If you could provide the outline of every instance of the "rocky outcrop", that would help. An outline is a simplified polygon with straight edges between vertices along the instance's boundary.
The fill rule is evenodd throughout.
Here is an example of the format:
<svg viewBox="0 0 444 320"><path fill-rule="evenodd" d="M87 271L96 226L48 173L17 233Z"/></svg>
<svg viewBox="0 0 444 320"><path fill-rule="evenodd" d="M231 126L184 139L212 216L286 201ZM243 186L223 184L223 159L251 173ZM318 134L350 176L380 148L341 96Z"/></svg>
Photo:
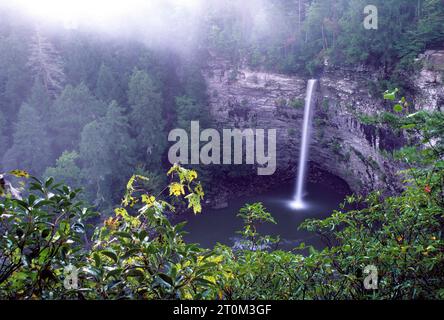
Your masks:
<svg viewBox="0 0 444 320"><path fill-rule="evenodd" d="M329 172L345 180L353 191L364 193L376 188L391 191L399 190L399 178L396 173L400 167L385 155L403 144L403 137L395 134L388 129L366 124L361 115L371 114L391 107L388 103L369 93L370 82L378 80L376 73L363 69L361 70L328 70L320 77L313 123L310 157L311 167ZM302 77L256 71L245 68L234 69L224 60L212 58L206 72L210 113L217 128L254 128L277 129L277 168L276 177L295 176L299 151L307 79ZM425 108L432 109L440 108L443 101L442 71L444 59L444 51L425 52L420 59L425 62L423 70L413 79L417 90L415 96L418 103Z"/></svg>
<svg viewBox="0 0 444 320"><path fill-rule="evenodd" d="M423 67L417 76L415 76L414 81L415 86L418 90L415 100L415 105L428 110L438 109L444 112L444 87L443 83L444 79L444 51L432 50L428 50L417 59L422 63Z"/></svg>

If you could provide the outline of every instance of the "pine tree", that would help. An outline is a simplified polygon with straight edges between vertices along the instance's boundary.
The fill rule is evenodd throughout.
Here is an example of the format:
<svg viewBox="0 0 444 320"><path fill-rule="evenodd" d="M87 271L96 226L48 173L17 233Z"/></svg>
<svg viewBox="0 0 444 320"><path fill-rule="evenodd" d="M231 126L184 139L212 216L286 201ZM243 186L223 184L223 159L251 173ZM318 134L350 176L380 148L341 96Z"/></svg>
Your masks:
<svg viewBox="0 0 444 320"><path fill-rule="evenodd" d="M4 154L3 163L7 170L17 169L18 168L28 170L35 175L40 175L49 163L50 155L50 149L49 140L40 116L36 109L30 103L24 103L20 109L18 116L18 120L15 126L13 137L13 143L11 148Z"/></svg>
<svg viewBox="0 0 444 320"><path fill-rule="evenodd" d="M133 130L136 137L137 149L142 151L139 160L147 165L149 169L160 167L162 155L166 147L166 133L164 132L165 124L162 113L162 96L159 90L149 75L144 71L135 70L130 79L128 96L131 107L130 119Z"/></svg>

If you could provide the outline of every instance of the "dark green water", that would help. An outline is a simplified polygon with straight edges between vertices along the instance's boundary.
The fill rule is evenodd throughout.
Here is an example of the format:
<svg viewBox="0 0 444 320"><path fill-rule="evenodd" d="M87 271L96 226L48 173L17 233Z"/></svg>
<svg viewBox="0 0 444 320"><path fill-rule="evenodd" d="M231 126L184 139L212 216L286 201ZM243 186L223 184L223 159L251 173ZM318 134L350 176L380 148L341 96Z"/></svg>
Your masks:
<svg viewBox="0 0 444 320"><path fill-rule="evenodd" d="M324 246L320 240L315 234L298 230L298 226L307 218L324 218L329 216L334 209L338 209L346 194L342 191L338 191L335 187L318 184L308 184L306 195L304 199L307 205L305 209L295 210L290 207L289 203L293 196L294 188L294 183L282 185L282 186L266 193L253 196L236 198L231 200L227 208L216 210L205 210L201 215L186 215L187 224L184 231L190 232L184 238L189 242L198 243L205 247L210 248L218 242L228 245L233 245L238 236L236 232L242 228L242 220L236 216L240 208L246 203L262 202L275 219L278 224L265 224L258 227L261 233L275 236L279 235L281 239L280 248L288 250L297 246L302 242L320 248Z"/></svg>

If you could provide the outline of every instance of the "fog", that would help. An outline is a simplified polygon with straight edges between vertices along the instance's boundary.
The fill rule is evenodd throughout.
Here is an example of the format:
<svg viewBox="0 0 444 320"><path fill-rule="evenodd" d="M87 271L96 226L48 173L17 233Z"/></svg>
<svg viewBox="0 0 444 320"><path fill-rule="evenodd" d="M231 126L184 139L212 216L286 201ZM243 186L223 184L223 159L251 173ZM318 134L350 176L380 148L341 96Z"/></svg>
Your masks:
<svg viewBox="0 0 444 320"><path fill-rule="evenodd" d="M148 45L159 45L171 47L178 49L194 46L209 14L223 17L223 12L234 12L242 19L248 22L248 27L265 32L269 26L262 0L248 0L242 1L220 0L86 0L0 0L0 9L6 8L40 26L50 27L57 30L71 30L92 31L105 34L114 37L123 37L141 41Z"/></svg>

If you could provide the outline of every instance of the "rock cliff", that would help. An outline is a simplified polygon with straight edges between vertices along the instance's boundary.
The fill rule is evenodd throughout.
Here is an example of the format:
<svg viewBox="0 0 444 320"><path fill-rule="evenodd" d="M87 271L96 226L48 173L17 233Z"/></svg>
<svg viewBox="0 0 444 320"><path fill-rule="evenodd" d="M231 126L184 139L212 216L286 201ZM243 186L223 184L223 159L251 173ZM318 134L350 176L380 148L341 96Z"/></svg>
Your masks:
<svg viewBox="0 0 444 320"><path fill-rule="evenodd" d="M377 82L378 74L363 68L355 70L326 70L319 79L313 123L310 156L311 178L317 169L328 172L344 180L354 192L364 193L376 188L391 191L399 191L399 178L396 173L400 167L386 155L403 144L403 137L397 135L387 128L373 126L364 123L361 116L390 108L390 104L370 92L371 83ZM205 71L208 89L210 114L217 128L254 128L277 129L277 170L276 175L279 179L296 175L307 79L303 77L256 71L245 68L233 68L226 61L213 57ZM444 51L428 51L418 58L424 67L413 79L415 90L415 105L427 109L439 109L444 106L443 72L444 68Z"/></svg>

